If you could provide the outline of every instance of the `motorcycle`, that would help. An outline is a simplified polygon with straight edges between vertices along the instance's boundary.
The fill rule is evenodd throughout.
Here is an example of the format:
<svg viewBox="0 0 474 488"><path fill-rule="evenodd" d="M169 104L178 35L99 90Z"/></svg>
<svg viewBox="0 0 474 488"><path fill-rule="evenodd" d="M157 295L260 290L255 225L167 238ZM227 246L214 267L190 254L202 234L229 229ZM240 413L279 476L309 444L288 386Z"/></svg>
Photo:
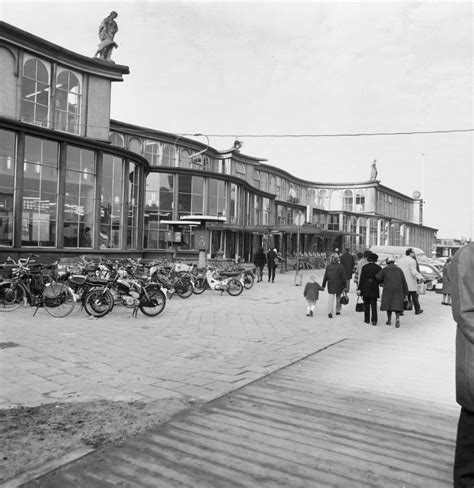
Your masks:
<svg viewBox="0 0 474 488"><path fill-rule="evenodd" d="M144 314L148 316L157 316L164 310L166 303L166 296L164 290L156 283L150 283L127 275L127 270L120 269L115 272L115 276L107 281L106 285L101 287L95 288L88 292L84 300L86 312L96 317L102 317L111 312L115 304L120 303L125 307L133 309L132 316L136 317L139 309Z"/></svg>

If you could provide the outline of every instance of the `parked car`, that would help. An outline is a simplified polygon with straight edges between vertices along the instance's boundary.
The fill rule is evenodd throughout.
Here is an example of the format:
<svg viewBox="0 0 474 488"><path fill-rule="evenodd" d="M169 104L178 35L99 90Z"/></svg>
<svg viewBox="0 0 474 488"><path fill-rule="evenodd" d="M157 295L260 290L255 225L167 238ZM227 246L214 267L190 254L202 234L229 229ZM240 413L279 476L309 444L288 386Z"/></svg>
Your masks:
<svg viewBox="0 0 474 488"><path fill-rule="evenodd" d="M419 269L426 283L427 290L433 290L438 289L442 287L442 274L434 265L426 263L419 263Z"/></svg>

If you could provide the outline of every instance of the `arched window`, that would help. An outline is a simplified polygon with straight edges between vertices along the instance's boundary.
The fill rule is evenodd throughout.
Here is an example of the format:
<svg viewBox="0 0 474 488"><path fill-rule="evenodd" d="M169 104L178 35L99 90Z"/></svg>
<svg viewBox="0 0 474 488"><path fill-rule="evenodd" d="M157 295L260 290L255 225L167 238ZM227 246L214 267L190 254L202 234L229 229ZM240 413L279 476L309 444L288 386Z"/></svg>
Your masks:
<svg viewBox="0 0 474 488"><path fill-rule="evenodd" d="M138 154L141 154L142 152L142 145L140 140L135 138L133 138L129 140L128 149Z"/></svg>
<svg viewBox="0 0 474 488"><path fill-rule="evenodd" d="M353 209L353 194L352 190L345 190L343 194L343 210L346 211L352 211Z"/></svg>
<svg viewBox="0 0 474 488"><path fill-rule="evenodd" d="M175 165L176 157L176 151L174 146L168 145L164 145L163 147L163 151L162 164L165 166L173 166Z"/></svg>
<svg viewBox="0 0 474 488"><path fill-rule="evenodd" d="M120 147L124 147L124 139L122 135L115 133L111 133L109 138L109 142L113 145Z"/></svg>
<svg viewBox="0 0 474 488"><path fill-rule="evenodd" d="M56 79L55 92L54 119L55 129L76 134L80 134L80 115L81 93L81 85L80 76L70 71L58 67L58 73Z"/></svg>
<svg viewBox="0 0 474 488"><path fill-rule="evenodd" d="M25 56L25 61L23 66L22 81L21 110L21 120L45 127L49 127L50 84L50 66L38 59Z"/></svg>
<svg viewBox="0 0 474 488"><path fill-rule="evenodd" d="M256 188L260 188L260 182L261 178L260 171L256 170L254 170L254 185Z"/></svg>
<svg viewBox="0 0 474 488"><path fill-rule="evenodd" d="M180 148L179 151L179 167L190 168L191 166L191 153L192 152L187 149Z"/></svg>
<svg viewBox="0 0 474 488"><path fill-rule="evenodd" d="M153 141L149 140L146 140L144 144L145 149L144 154L146 159L149 161L150 165L154 166L158 166L159 164L159 146L158 142Z"/></svg>
<svg viewBox="0 0 474 488"><path fill-rule="evenodd" d="M319 190L318 197L318 204L317 202L318 207L328 210L328 194L327 190Z"/></svg>
<svg viewBox="0 0 474 488"><path fill-rule="evenodd" d="M365 190L360 189L356 191L356 211L360 212L364 212L365 210Z"/></svg>

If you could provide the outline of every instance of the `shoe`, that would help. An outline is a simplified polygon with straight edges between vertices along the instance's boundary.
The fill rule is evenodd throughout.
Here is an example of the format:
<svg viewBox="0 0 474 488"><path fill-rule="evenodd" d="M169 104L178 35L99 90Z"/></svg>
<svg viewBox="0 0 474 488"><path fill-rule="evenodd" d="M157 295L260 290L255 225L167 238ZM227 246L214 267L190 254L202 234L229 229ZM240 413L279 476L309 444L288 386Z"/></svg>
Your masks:
<svg viewBox="0 0 474 488"><path fill-rule="evenodd" d="M333 317L332 313L329 313L328 316L329 318L333 318Z"/></svg>
<svg viewBox="0 0 474 488"><path fill-rule="evenodd" d="M310 315L312 318L313 314L313 311L310 311Z"/></svg>
<svg viewBox="0 0 474 488"><path fill-rule="evenodd" d="M365 320L364 323L369 324L370 322Z"/></svg>
<svg viewBox="0 0 474 488"><path fill-rule="evenodd" d="M389 326L391 326L391 321L387 321L385 324Z"/></svg>
<svg viewBox="0 0 474 488"><path fill-rule="evenodd" d="M401 327L400 326L400 320L398 319L396 319L395 326L397 328Z"/></svg>
<svg viewBox="0 0 474 488"><path fill-rule="evenodd" d="M377 326L377 322L376 321L372 321L372 325L375 326Z"/></svg>
<svg viewBox="0 0 474 488"><path fill-rule="evenodd" d="M308 313L305 315L308 317L311 315Z"/></svg>
<svg viewBox="0 0 474 488"><path fill-rule="evenodd" d="M421 310L415 312L415 315L422 314L423 313L423 309L419 309Z"/></svg>
<svg viewBox="0 0 474 488"><path fill-rule="evenodd" d="M342 313L340 312L336 312L336 315L340 315Z"/></svg>

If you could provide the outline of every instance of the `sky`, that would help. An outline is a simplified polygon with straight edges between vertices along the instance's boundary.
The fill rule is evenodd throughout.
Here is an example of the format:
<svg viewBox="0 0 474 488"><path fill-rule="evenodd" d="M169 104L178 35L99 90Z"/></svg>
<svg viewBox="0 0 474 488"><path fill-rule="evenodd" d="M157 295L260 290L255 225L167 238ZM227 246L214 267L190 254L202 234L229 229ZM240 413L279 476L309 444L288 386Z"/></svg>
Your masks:
<svg viewBox="0 0 474 488"><path fill-rule="evenodd" d="M469 2L244 2L173 2L73 1L53 2L0 0L0 19L81 55L92 56L97 48L99 23L113 10L118 12L117 48L111 59L131 68L123 83L113 83L111 117L117 120L177 134L206 134L212 147L225 150L238 138L244 142L241 152L261 159L298 177L317 182L362 182L369 179L371 162L376 159L380 183L411 197L414 191L421 191L425 203L424 224L438 229L438 238L473 238L474 216L473 132L369 136L340 136L336 135L473 129L473 3ZM195 138L206 143L205 136Z"/></svg>

